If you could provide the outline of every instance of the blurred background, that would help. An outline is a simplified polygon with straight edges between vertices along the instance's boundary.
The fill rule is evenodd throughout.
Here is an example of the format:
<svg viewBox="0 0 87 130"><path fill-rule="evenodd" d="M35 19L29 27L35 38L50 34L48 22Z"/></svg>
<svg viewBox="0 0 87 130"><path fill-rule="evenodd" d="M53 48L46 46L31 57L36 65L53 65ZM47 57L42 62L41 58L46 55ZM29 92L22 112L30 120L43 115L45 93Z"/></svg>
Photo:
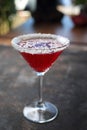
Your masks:
<svg viewBox="0 0 87 130"><path fill-rule="evenodd" d="M29 33L41 32L46 33L51 33L63 35L68 37L73 41L78 42L78 34L76 34L76 31L79 27L82 32L81 34L79 33L79 36L82 35L82 36L83 37L85 36L85 28L87 25L87 0L11 0L7 1L9 0L2 1L4 0L0 0L0 44L9 44L10 46L10 40L15 36L20 34ZM84 34L84 36L83 35L82 34Z"/></svg>

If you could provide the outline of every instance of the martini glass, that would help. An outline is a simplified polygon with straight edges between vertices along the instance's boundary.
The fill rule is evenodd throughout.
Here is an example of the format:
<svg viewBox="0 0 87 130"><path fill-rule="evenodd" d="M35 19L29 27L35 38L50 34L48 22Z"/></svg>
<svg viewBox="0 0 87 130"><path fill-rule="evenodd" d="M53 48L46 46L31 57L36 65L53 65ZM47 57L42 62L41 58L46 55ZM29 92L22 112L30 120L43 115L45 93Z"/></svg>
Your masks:
<svg viewBox="0 0 87 130"><path fill-rule="evenodd" d="M29 120L34 122L41 123L49 122L56 118L57 114L58 114L58 110L55 105L47 101L44 101L42 97L43 78L44 75L49 69L51 67L58 57L63 51L63 50L69 46L69 40L66 38L61 36L50 34L46 34L37 33L33 34L28 34L19 36L12 39L12 45L15 49L19 51L19 52L24 58L27 62L35 71L40 80L39 91L39 97L38 101L33 102L29 105L24 107L23 112L24 117L25 117Z"/></svg>

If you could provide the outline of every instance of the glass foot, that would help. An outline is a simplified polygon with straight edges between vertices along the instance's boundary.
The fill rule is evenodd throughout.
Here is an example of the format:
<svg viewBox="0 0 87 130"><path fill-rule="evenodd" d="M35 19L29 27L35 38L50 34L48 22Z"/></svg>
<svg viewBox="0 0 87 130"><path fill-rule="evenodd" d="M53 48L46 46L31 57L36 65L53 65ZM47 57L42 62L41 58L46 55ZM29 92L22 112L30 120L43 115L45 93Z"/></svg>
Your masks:
<svg viewBox="0 0 87 130"><path fill-rule="evenodd" d="M23 113L25 118L26 118L31 121L38 123L44 123L49 122L56 118L56 117L58 113L58 108L57 110L56 106L49 102L44 102L40 104L37 102L32 103L31 105L24 107Z"/></svg>

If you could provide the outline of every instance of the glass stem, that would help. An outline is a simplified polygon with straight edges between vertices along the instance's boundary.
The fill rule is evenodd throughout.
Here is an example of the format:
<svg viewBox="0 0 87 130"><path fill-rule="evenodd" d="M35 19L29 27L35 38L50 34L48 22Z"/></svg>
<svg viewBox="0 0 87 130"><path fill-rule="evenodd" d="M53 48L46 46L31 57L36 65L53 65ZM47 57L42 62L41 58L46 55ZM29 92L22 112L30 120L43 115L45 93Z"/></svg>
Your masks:
<svg viewBox="0 0 87 130"><path fill-rule="evenodd" d="M43 100L42 97L42 93L43 81L43 75L40 75L39 78L39 102L37 103L42 104Z"/></svg>

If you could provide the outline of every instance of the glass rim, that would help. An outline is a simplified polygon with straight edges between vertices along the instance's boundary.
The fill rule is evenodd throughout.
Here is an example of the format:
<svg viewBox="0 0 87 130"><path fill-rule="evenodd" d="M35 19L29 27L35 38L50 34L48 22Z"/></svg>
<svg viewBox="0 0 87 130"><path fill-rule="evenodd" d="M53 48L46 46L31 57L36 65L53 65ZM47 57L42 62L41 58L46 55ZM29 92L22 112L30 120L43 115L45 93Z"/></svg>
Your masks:
<svg viewBox="0 0 87 130"><path fill-rule="evenodd" d="M66 49L65 48L69 46L70 42L71 41L67 38L63 36L54 34L39 33L35 33L31 34L28 34L20 35L16 37L14 37L11 41L13 47L17 50L21 52L28 52L29 50L29 53L31 49L31 51L34 50L40 50L39 48L32 48L22 47L17 44L18 43L22 41L23 40L31 39L36 38L46 38L55 40L61 43L61 46L57 47L52 47L51 50L54 50L54 48L56 52L56 50L59 51ZM46 48L47 49L44 48L41 48L41 50L41 51L46 50L50 50Z"/></svg>

